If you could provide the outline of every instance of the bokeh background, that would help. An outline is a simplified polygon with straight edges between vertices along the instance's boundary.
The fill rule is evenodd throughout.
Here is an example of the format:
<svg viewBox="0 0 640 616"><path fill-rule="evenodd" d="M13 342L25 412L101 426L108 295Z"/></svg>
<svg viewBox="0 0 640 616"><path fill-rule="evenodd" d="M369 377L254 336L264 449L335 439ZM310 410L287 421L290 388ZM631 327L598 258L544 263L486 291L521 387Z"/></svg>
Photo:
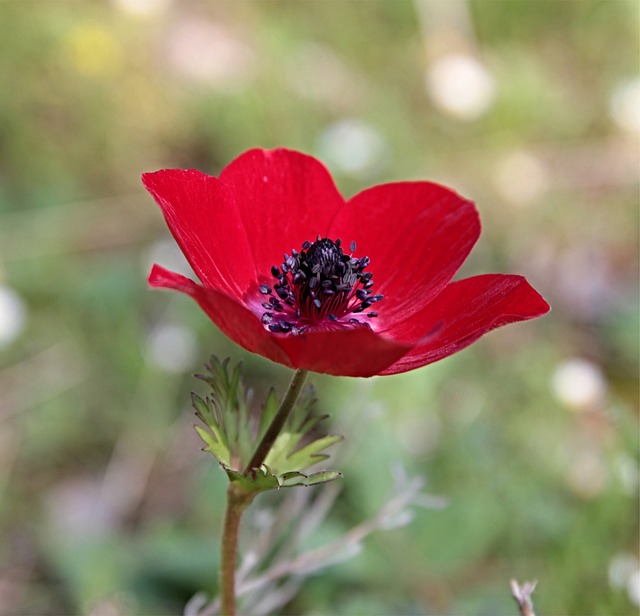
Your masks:
<svg viewBox="0 0 640 616"><path fill-rule="evenodd" d="M326 163L346 196L383 180L430 179L446 183L478 202L484 233L462 273L511 272L523 273L554 307L548 317L494 332L457 356L407 375L367 380L314 377L322 411L332 413L330 429L347 436L339 467L346 473L334 508L307 543L319 545L374 517L394 490L394 467L425 479L427 492L447 498L446 509L415 509L412 523L371 534L357 555L309 578L280 614L515 614L508 578L540 580L534 597L539 614L622 615L637 613L640 597L638 551L638 176L640 123L639 8L637 0L344 0L187 1L183 0L43 1L3 0L0 7L0 608L2 614L176 615L197 590L214 591L225 477L196 440L189 391L207 392L192 376L212 353L241 360L259 399L271 382L286 388L288 371L242 351L224 338L186 297L148 290L145 279L152 261L177 270L185 267L156 206L140 185L139 173L165 167L194 167L214 174L246 148L286 145L316 155ZM261 525L258 514L246 522L245 550ZM257 512L274 504L265 497Z"/></svg>

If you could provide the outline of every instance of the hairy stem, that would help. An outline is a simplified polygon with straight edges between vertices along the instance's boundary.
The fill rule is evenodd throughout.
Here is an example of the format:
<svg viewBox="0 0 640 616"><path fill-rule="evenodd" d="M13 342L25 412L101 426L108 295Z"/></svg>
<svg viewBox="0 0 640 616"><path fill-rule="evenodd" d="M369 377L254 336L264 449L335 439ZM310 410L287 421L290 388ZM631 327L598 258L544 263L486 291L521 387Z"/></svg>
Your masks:
<svg viewBox="0 0 640 616"><path fill-rule="evenodd" d="M227 489L227 505L225 513L222 541L222 554L220 574L221 616L235 616L236 612L235 603L235 573L236 569L238 540L240 524L243 512L250 504L253 499L253 495L238 491L232 482Z"/></svg>
<svg viewBox="0 0 640 616"><path fill-rule="evenodd" d="M221 610L221 616L235 616L236 612L235 579L239 530L243 512L251 503L255 495L240 489L232 482L227 489L227 499L222 540L220 578ZM297 370L293 376L287 392L280 407L245 470L243 474L248 475L254 468L258 468L262 465L291 412L304 384L309 371L303 370Z"/></svg>

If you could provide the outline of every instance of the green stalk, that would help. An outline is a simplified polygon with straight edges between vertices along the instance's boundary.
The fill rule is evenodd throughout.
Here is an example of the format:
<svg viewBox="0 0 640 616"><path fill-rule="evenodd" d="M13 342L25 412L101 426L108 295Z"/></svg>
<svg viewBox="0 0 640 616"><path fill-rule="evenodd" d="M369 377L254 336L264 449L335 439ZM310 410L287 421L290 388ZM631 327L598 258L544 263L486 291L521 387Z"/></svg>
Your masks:
<svg viewBox="0 0 640 616"><path fill-rule="evenodd" d="M266 458L273 444L280 433L304 385L308 371L299 369L294 373L286 395L280 407L271 424L267 430L245 470L243 474L248 475L252 469L260 467Z"/></svg>
<svg viewBox="0 0 640 616"><path fill-rule="evenodd" d="M256 494L240 490L232 482L228 488L221 549L220 585L221 603L221 616L236 616L235 578L239 532L242 515L251 503ZM287 392L279 409L262 439L244 472L246 476L255 468L260 468L288 418L303 387L308 374L307 370L297 370L293 376Z"/></svg>

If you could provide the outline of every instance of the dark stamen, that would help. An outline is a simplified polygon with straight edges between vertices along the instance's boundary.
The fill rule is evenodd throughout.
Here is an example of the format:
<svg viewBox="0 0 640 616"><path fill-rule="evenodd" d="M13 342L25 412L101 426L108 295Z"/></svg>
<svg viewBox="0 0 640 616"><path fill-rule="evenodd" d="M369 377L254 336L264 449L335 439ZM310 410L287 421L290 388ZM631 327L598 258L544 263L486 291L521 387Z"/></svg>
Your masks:
<svg viewBox="0 0 640 616"><path fill-rule="evenodd" d="M262 316L262 321L271 332L298 334L312 327L326 327L330 324L368 325L366 319L377 317L378 313L372 310L358 319L352 315L362 313L374 303L384 299L381 294L372 295L372 273L364 271L371 261L367 255L359 258L353 256L357 246L353 240L349 244L351 254L344 254L341 239L332 240L318 236L315 242L303 241L301 251L291 250L291 254L285 254L281 265L271 267L271 273L278 281L272 286L263 283L259 287L260 294L269 295L269 301L261 304L267 310Z"/></svg>

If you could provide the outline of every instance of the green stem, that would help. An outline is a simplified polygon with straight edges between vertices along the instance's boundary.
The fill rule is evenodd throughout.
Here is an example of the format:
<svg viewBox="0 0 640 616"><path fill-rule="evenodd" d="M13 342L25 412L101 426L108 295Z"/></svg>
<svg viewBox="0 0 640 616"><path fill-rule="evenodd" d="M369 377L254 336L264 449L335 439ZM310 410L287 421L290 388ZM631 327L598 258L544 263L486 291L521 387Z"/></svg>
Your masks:
<svg viewBox="0 0 640 616"><path fill-rule="evenodd" d="M227 489L227 502L224 521L220 575L221 616L235 616L236 612L235 589L235 576L239 530L243 512L251 503L255 495L238 489L232 482ZM258 446L244 473L247 476L253 468L258 468L262 465L291 412L298 397L301 392L308 374L307 370L297 370L293 376L287 392L278 411Z"/></svg>
<svg viewBox="0 0 640 616"><path fill-rule="evenodd" d="M266 458L273 444L280 433L304 385L308 371L299 369L294 373L286 395L280 407L247 466L244 472L245 475L249 474L252 469L260 467Z"/></svg>

